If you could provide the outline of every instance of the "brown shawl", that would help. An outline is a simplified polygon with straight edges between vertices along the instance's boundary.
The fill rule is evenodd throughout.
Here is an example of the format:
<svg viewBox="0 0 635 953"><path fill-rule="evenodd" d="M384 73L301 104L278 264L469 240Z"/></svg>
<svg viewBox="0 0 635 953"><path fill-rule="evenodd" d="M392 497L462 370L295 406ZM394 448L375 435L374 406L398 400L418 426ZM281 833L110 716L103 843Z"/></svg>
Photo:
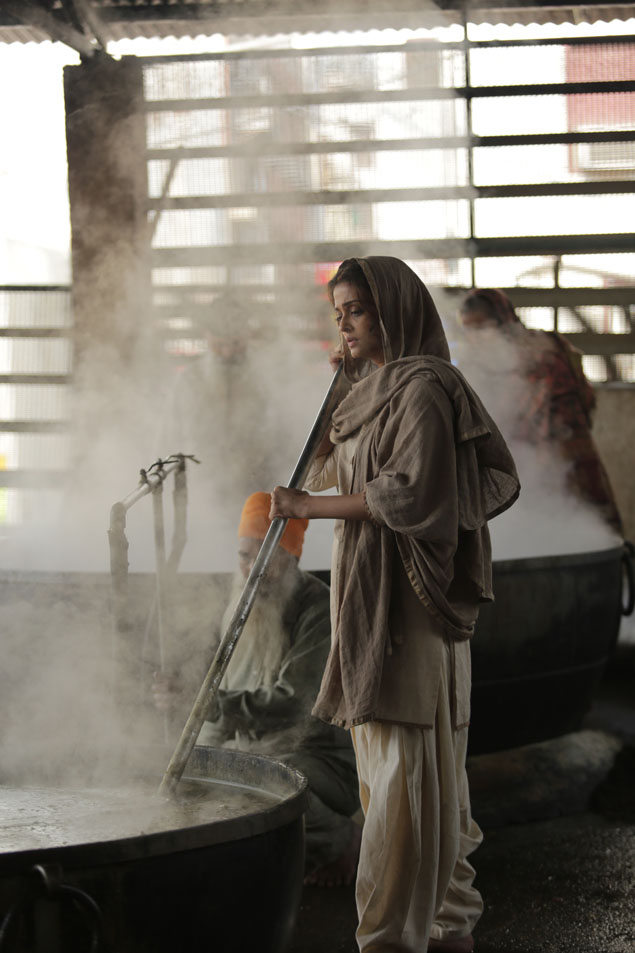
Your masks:
<svg viewBox="0 0 635 953"><path fill-rule="evenodd" d="M384 655L390 642L389 615L394 558L401 558L417 595L453 638L466 639L473 633L479 602L492 600L490 540L486 521L509 507L518 495L519 485L514 463L500 432L461 373L448 362L449 352L439 315L425 286L406 264L394 258L372 257L358 260L366 275L378 309L387 364L374 370L352 358L344 343L346 376L354 385L333 415L332 441L336 444L359 432L351 493L364 492L373 521L345 521L341 544L335 636L314 714L345 727L373 719L379 692Z"/></svg>

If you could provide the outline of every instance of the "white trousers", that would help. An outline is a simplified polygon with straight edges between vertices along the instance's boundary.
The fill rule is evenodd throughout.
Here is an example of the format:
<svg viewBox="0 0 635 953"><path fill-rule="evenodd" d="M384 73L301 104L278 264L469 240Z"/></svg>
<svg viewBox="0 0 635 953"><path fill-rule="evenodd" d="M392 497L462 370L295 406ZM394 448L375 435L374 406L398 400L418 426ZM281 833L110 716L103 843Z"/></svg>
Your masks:
<svg viewBox="0 0 635 953"><path fill-rule="evenodd" d="M357 940L361 953L426 953L429 938L442 939L459 938L471 933L483 910L482 899L472 882L476 873L466 858L482 842L482 833L471 816L465 761L467 744L467 728L453 731L446 679L442 679L435 728L419 728L379 722L366 723L352 728L360 785L360 797L365 817L356 887L358 919Z"/></svg>

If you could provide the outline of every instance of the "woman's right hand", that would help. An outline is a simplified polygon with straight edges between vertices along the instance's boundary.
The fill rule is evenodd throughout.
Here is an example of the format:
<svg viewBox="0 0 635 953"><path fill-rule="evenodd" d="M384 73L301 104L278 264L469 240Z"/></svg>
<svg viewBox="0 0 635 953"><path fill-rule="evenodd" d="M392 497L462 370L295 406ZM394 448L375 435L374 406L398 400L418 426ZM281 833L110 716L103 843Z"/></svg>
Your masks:
<svg viewBox="0 0 635 953"><path fill-rule="evenodd" d="M310 496L306 491L278 486L271 492L271 506L269 514L271 521L277 517L290 518L308 518L307 506L310 500Z"/></svg>

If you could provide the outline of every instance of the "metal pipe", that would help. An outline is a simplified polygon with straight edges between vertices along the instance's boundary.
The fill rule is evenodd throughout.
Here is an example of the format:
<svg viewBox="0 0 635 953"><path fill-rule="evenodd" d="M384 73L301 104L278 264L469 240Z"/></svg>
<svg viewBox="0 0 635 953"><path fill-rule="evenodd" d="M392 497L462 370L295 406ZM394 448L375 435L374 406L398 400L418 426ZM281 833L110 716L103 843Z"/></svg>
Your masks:
<svg viewBox="0 0 635 953"><path fill-rule="evenodd" d="M162 675L165 670L165 619L166 615L165 592L166 570L165 531L163 503L163 483L159 483L152 494L154 534L156 567L155 577L156 595L157 640L159 659L159 668ZM169 743L169 717L166 711L163 717L163 739L165 743Z"/></svg>
<svg viewBox="0 0 635 953"><path fill-rule="evenodd" d="M134 491L111 507L108 535L109 540L114 626L116 637L114 652L113 697L120 691L124 666L125 646L128 642L132 629L131 616L128 593L128 553L129 545L126 533L126 513L133 505L149 493L153 493L155 547L156 551L156 589L144 636L144 647L156 616L158 624L159 663L162 671L165 665L164 638L165 592L170 578L176 570L186 539L186 493L185 460L191 459L197 462L193 456L179 453L157 461L147 470L141 470L141 483ZM175 537L169 563L166 559L162 495L163 484L168 475L175 471ZM167 715L164 721L164 742L169 738ZM179 505L176 513L177 495Z"/></svg>
<svg viewBox="0 0 635 953"><path fill-rule="evenodd" d="M164 671L164 648L163 641L164 609L164 587L166 563L165 546L165 535L163 505L163 485L159 484L152 495L155 551L156 570L157 629L158 633L159 661L161 671Z"/></svg>
<svg viewBox="0 0 635 953"><path fill-rule="evenodd" d="M142 481L140 485L119 503L113 505L117 507L123 507L126 512L129 509L141 498L151 492L164 481L169 474L182 467L183 463L183 455L177 455L173 457L171 456L165 461L158 461L147 471L141 470ZM153 468L158 466L158 470Z"/></svg>
<svg viewBox="0 0 635 953"><path fill-rule="evenodd" d="M257 591L287 523L287 518L277 517L272 522L247 579L241 595L199 692L159 787L159 795L173 794L196 742L210 704L216 694L253 605ZM337 401L336 393L342 370L341 364L334 376L288 484L288 488L301 488L304 484L309 468L328 426Z"/></svg>
<svg viewBox="0 0 635 953"><path fill-rule="evenodd" d="M181 468L175 474L173 490L173 497L174 519L171 549L167 564L169 579L176 573L187 539L187 510L188 496L185 464L183 459Z"/></svg>

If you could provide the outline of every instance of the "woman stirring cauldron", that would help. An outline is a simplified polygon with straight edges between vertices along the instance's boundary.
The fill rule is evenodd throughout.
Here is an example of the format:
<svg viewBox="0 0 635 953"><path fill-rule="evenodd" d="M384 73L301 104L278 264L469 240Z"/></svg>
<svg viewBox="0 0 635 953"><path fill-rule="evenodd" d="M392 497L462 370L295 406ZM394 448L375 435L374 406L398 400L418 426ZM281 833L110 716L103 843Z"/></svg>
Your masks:
<svg viewBox="0 0 635 953"><path fill-rule="evenodd" d="M470 386L451 362L442 323L425 285L403 261L387 257L370 257L345 260L328 286L342 342L331 363L342 361L349 390L332 416L332 428L319 451L306 485L314 491L336 486L339 495L316 496L278 486L272 493L271 517L336 518L332 573L332 647L313 714L352 731L365 818L356 887L358 918L357 941L361 953L425 953L426 949L465 953L473 949L472 931L483 909L480 895L473 885L474 871L467 858L483 837L471 814L465 765L470 688L470 643L480 602L491 600L491 554L487 521L513 504L520 490L515 467L502 436Z"/></svg>

